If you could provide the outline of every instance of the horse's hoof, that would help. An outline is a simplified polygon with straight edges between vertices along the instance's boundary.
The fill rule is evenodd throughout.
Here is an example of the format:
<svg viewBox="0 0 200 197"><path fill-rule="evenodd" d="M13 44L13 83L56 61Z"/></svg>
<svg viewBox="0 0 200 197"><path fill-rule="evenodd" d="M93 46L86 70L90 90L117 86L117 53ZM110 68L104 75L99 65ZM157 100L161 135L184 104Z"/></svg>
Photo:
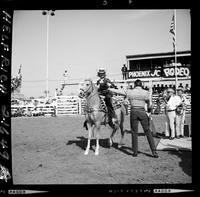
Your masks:
<svg viewBox="0 0 200 197"><path fill-rule="evenodd" d="M86 151L85 150L84 155L88 155L88 151Z"/></svg>
<svg viewBox="0 0 200 197"><path fill-rule="evenodd" d="M108 142L109 148L112 147L113 143L113 142L110 138Z"/></svg>
<svg viewBox="0 0 200 197"><path fill-rule="evenodd" d="M118 148L122 148L124 144L123 143L119 143L121 144L118 144Z"/></svg>
<svg viewBox="0 0 200 197"><path fill-rule="evenodd" d="M122 148L122 145L118 144L118 148Z"/></svg>
<svg viewBox="0 0 200 197"><path fill-rule="evenodd" d="M95 152L95 155L99 155L99 152Z"/></svg>

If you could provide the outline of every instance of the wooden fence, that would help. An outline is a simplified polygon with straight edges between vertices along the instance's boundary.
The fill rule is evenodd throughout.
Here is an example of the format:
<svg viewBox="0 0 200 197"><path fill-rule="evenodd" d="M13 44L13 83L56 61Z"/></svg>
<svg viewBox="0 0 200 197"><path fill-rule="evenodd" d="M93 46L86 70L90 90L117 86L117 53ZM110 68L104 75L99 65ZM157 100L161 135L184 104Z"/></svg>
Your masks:
<svg viewBox="0 0 200 197"><path fill-rule="evenodd" d="M77 114L81 114L81 102L78 96L58 96L56 100L56 115L68 115Z"/></svg>
<svg viewBox="0 0 200 197"><path fill-rule="evenodd" d="M53 104L39 105L35 107L33 106L30 107L26 106L11 106L11 112L15 113L14 112L19 108L25 110L29 109L32 113L33 114L37 112L38 111L42 112L45 115L51 115L56 113L56 115L79 115L77 114L83 115L85 114L84 110L86 105L86 103L85 99L81 99L77 96L59 96L56 98L56 102L53 106ZM154 106L153 110L154 112L157 107L157 103L156 101L158 97L158 94L154 94L152 99L153 105ZM191 113L191 105L192 104L188 105L186 109L186 113ZM164 105L161 105L161 108L159 114L165 113L164 112ZM117 96L118 99L122 102L124 101L124 97L122 96ZM191 104L191 96L189 93L186 97L190 102ZM128 112L130 112L130 103L128 103Z"/></svg>

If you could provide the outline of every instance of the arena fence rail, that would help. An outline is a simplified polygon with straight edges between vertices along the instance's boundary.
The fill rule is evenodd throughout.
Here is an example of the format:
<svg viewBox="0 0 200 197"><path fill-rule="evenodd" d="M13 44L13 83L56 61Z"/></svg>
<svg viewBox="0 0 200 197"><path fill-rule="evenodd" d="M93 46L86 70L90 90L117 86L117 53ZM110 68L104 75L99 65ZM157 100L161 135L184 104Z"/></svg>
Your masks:
<svg viewBox="0 0 200 197"><path fill-rule="evenodd" d="M33 105L11 105L11 113L12 117L23 116L38 116L42 115L47 116L55 115L59 116L64 115L84 115L85 113L86 100L85 99L81 99L77 96L57 96L56 98L56 102L53 104L44 104L35 106ZM164 109L164 105L161 101L160 107L158 105L157 101L158 97L158 94L153 94L152 100L153 106L153 114L163 114L165 110ZM191 113L191 105L192 104L188 105L186 109L186 113ZM115 97L121 101L119 102L124 102L124 97L122 96L117 96ZM187 98L190 102L191 104L191 94L187 94ZM130 103L128 103L128 111L130 114ZM159 110L158 110L158 106L159 108Z"/></svg>

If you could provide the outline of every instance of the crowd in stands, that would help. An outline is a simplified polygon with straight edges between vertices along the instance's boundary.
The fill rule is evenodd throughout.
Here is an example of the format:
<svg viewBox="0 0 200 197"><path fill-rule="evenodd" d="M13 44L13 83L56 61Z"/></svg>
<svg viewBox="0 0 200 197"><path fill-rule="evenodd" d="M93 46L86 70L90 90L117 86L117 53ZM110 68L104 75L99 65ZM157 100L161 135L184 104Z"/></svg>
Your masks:
<svg viewBox="0 0 200 197"><path fill-rule="evenodd" d="M158 84L157 85L153 85L152 90L153 88L153 94L160 94L165 90L169 88L171 88L175 90L175 85L169 84L171 85ZM191 86L190 88L188 83L187 85L186 83L185 88L181 82L178 87L180 87L184 89L184 93L189 94L191 94ZM133 85L128 85L130 86L127 88L132 89L135 87ZM144 86L143 89L148 90L149 90L149 87L148 86ZM123 88L123 86L120 86L120 88Z"/></svg>
<svg viewBox="0 0 200 197"><path fill-rule="evenodd" d="M153 94L159 94L163 92L165 90L169 88L171 88L175 90L175 85L169 84L171 85L158 84L157 85L153 85ZM184 87L181 82L178 87L180 87L184 89L184 93L189 94L191 93L191 86L190 88L188 84L184 85L186 86ZM146 86L145 85L144 89L148 90L148 87Z"/></svg>

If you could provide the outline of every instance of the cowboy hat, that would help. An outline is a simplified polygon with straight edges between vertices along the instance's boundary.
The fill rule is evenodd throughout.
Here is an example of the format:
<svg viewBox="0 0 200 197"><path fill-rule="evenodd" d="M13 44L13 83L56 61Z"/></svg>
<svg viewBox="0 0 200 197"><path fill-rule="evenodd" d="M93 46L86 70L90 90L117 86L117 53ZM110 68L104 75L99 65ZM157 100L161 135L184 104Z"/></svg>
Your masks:
<svg viewBox="0 0 200 197"><path fill-rule="evenodd" d="M183 87L179 87L178 86L177 91L180 90L183 92L184 92L184 88Z"/></svg>
<svg viewBox="0 0 200 197"><path fill-rule="evenodd" d="M168 87L167 92L171 92L174 93L175 92L172 88L169 88Z"/></svg>

